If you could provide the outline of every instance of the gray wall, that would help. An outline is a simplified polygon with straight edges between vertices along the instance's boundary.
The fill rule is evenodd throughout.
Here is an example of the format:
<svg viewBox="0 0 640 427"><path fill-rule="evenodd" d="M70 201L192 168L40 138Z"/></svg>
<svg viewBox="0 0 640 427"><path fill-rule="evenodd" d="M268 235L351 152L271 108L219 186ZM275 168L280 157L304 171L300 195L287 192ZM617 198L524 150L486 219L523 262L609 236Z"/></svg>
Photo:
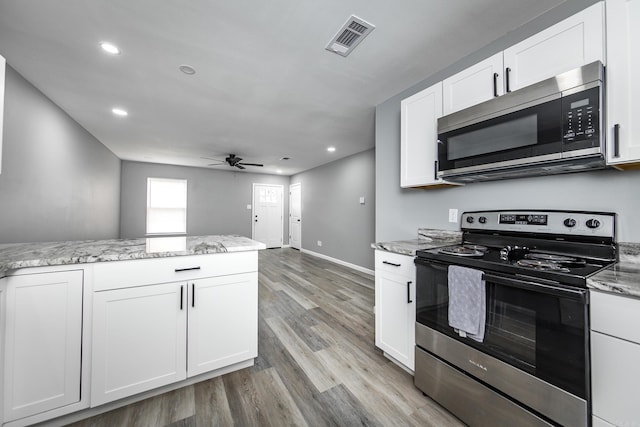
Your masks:
<svg viewBox="0 0 640 427"><path fill-rule="evenodd" d="M6 70L2 170L0 177L0 243L117 238L119 231L120 160L84 129L9 66Z"/></svg>
<svg viewBox="0 0 640 427"><path fill-rule="evenodd" d="M188 183L187 196L187 235L237 234L252 237L251 210L246 209L247 205L252 204L252 183L283 185L284 194L284 245L288 244L288 224L286 220L288 213L288 192L289 178L282 176L241 172L219 171L221 170L136 162L122 161L121 224L120 234L121 238L143 237L146 232L146 207L147 177L187 179Z"/></svg>
<svg viewBox="0 0 640 427"><path fill-rule="evenodd" d="M463 187L432 190L401 190L400 185L400 101L413 94L559 21L595 2L582 0L569 0L562 5L482 49L377 106L376 117L376 240L381 241L414 238L418 227L429 227L445 229L458 229L458 224L448 223L448 209L471 210L513 208L531 209L540 208L614 211L618 213L618 241L640 241L640 222L635 218L640 209L640 199L637 188L640 184L640 171L623 172L612 170L470 184Z"/></svg>
<svg viewBox="0 0 640 427"><path fill-rule="evenodd" d="M292 176L290 184L301 183L302 195L302 248L370 269L374 269L374 255L370 245L374 240L375 218L375 165L376 151L372 149ZM360 196L365 196L365 204L361 205L359 201ZM317 246L317 240L322 241L322 247Z"/></svg>

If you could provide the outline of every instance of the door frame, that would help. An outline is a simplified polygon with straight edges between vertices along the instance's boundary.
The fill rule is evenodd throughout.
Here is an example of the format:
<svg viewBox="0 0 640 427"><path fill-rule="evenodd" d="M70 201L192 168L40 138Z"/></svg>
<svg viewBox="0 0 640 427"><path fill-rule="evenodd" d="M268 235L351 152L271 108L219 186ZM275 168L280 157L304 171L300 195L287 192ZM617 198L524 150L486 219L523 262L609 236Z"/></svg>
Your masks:
<svg viewBox="0 0 640 427"><path fill-rule="evenodd" d="M291 243L291 232L292 228L291 221L292 216L291 214L292 210L291 195L291 188L297 186L300 190L300 220L301 223L302 217L302 193L301 182L296 183L289 185L289 239L288 243L290 247L294 247ZM302 227L300 223L300 229L299 233L300 239L300 247L295 249L302 250Z"/></svg>
<svg viewBox="0 0 640 427"><path fill-rule="evenodd" d="M255 231L255 204L256 186L271 187L278 187L281 191L281 228L280 243L280 247L282 247L284 242L284 186L279 184L274 184L252 183L251 214L251 227L252 235L251 237L254 241Z"/></svg>

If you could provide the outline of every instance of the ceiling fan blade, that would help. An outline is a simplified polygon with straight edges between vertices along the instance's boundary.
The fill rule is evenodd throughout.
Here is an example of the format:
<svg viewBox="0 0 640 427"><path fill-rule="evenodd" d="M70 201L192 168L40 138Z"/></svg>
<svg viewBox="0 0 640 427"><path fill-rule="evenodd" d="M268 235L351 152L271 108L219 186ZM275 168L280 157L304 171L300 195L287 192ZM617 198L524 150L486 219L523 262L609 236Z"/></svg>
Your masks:
<svg viewBox="0 0 640 427"><path fill-rule="evenodd" d="M219 159L206 157L199 157L202 159L212 160L220 162L224 162L224 161Z"/></svg>
<svg viewBox="0 0 640 427"><path fill-rule="evenodd" d="M225 162L222 162L218 163L209 164L206 166L219 166L227 164Z"/></svg>
<svg viewBox="0 0 640 427"><path fill-rule="evenodd" d="M263 167L263 164L252 163L248 163L242 162L241 164L245 166L252 166Z"/></svg>
<svg viewBox="0 0 640 427"><path fill-rule="evenodd" d="M240 169L244 169L246 168L239 163L236 163L235 166L236 167Z"/></svg>

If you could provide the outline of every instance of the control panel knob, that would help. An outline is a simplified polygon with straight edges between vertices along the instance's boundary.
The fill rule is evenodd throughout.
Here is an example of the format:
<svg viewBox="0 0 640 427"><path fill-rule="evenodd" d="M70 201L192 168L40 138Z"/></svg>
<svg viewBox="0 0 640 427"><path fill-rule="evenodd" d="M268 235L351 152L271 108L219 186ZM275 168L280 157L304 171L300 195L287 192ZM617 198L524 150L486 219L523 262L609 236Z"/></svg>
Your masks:
<svg viewBox="0 0 640 427"><path fill-rule="evenodd" d="M470 216L467 216L466 221L467 223L472 224L474 221L474 217Z"/></svg>
<svg viewBox="0 0 640 427"><path fill-rule="evenodd" d="M479 221L481 224L485 224L487 222L487 218L483 216L481 216L480 218L479 216Z"/></svg>
<svg viewBox="0 0 640 427"><path fill-rule="evenodd" d="M590 219L586 221L586 226L589 228L594 229L599 227L600 225L600 221L596 219Z"/></svg>
<svg viewBox="0 0 640 427"><path fill-rule="evenodd" d="M564 221L564 225L567 227L571 228L575 226L576 224L576 220L573 218L566 218Z"/></svg>

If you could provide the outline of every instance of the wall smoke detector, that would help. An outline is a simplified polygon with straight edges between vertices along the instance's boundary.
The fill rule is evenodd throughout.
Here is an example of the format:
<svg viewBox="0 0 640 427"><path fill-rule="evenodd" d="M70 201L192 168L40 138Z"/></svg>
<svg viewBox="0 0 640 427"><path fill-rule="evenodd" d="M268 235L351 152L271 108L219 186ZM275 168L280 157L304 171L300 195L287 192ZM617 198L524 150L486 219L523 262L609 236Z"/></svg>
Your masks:
<svg viewBox="0 0 640 427"><path fill-rule="evenodd" d="M327 50L345 57L350 54L353 49L376 27L372 24L367 22L353 15L352 15L338 31L325 48Z"/></svg>

